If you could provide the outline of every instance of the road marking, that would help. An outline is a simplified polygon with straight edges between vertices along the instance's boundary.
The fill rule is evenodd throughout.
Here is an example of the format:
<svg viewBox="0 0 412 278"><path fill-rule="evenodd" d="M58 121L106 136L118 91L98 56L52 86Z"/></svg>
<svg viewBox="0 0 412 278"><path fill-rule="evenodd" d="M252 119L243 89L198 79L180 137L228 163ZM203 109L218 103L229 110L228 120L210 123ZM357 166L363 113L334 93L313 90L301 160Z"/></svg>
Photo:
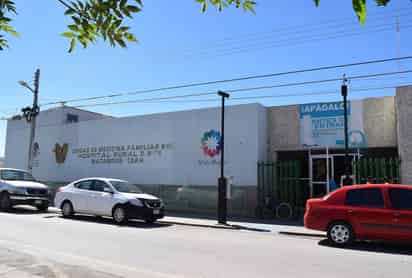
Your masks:
<svg viewBox="0 0 412 278"><path fill-rule="evenodd" d="M94 270L106 272L109 274L128 276L135 275L146 275L146 277L173 278L184 278L184 276L160 272L118 264L98 259L94 259L87 257L72 254L40 247L14 240L5 240L1 239L0 244L4 247L31 255L38 259L38 255L48 260L67 265L73 265L73 263L68 263L67 259L77 262L74 265L82 266ZM112 273L115 268L116 273ZM50 267L50 264L46 265Z"/></svg>

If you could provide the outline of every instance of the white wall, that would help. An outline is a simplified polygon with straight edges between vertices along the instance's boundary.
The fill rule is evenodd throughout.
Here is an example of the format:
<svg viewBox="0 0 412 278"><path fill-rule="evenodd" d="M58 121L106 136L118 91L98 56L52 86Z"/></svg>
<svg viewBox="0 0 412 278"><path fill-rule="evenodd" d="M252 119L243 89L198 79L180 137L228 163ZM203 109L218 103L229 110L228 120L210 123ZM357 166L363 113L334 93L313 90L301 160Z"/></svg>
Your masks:
<svg viewBox="0 0 412 278"><path fill-rule="evenodd" d="M109 118L85 121L74 124L40 124L37 134L36 139L40 146L40 153L36 159L37 167L33 169L34 174L38 179L50 181L71 181L78 178L90 176L103 176L127 179L132 182L143 184L198 185L213 185L217 183L220 156L212 158L206 156L201 149L201 139L204 133L212 129L220 131L220 108L205 109L122 118ZM250 104L227 107L225 145L226 175L233 176L235 185L256 185L257 178L256 161L265 159L266 153L266 109L258 104ZM148 157L148 150L144 151L143 162L135 164L128 164L128 157L123 157L123 163L93 164L90 158L80 158L76 150L89 148L88 152L82 154L94 154L92 148L98 148L104 146L124 146L125 150L132 145L144 145L149 146L159 144L160 154L155 152ZM9 122L6 147L6 158L8 167L25 168L27 157L27 146L28 128L24 128L24 123ZM56 143L69 145L68 155L64 164L56 163L54 148ZM98 152L99 157L105 153L113 157L114 152ZM167 145L162 151L161 144ZM134 158L128 151L129 158ZM53 120L49 119L44 122Z"/></svg>
<svg viewBox="0 0 412 278"><path fill-rule="evenodd" d="M27 169L28 154L30 130L30 125L24 118L19 120L7 120L7 127L6 141L5 154L5 165L8 167L15 167L23 169ZM39 132L36 137L37 142L39 137L47 137L53 140L57 140L55 138L60 131L56 131L61 129L63 130L68 127L65 125L64 129L61 125L65 124L67 114L69 113L74 115L78 115L79 122L100 119L108 118L108 116L66 106L60 107L42 111L37 118L36 132Z"/></svg>
<svg viewBox="0 0 412 278"><path fill-rule="evenodd" d="M412 86L405 86L403 87L398 87L396 91L396 108L397 114L398 144L399 154L401 161L401 183L408 184L412 184L412 123Z"/></svg>

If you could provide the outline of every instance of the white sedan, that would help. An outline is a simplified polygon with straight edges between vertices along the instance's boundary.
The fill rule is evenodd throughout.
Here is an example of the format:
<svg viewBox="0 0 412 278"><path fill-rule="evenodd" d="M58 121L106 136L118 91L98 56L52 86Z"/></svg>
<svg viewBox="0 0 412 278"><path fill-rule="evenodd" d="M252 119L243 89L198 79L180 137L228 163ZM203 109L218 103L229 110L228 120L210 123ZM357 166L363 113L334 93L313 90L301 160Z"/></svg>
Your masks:
<svg viewBox="0 0 412 278"><path fill-rule="evenodd" d="M142 193L138 187L123 180L103 178L87 178L78 180L58 189L55 198L54 203L56 207L61 209L63 217L69 217L76 213L103 216L111 216L117 224L125 223L128 219L140 219L144 220L148 223L154 222L164 216L164 206L162 200L154 196L148 194Z"/></svg>

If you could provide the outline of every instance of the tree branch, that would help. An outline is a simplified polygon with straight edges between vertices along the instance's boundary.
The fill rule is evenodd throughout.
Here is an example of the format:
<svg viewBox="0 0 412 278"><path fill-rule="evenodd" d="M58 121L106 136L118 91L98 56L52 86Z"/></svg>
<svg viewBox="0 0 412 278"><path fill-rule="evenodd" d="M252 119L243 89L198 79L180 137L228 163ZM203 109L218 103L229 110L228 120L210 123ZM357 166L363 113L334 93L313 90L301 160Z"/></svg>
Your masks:
<svg viewBox="0 0 412 278"><path fill-rule="evenodd" d="M83 12L68 4L65 1L61 0L56 0L59 2L64 6L70 10L72 10L79 15L79 16L84 18L85 19L90 20L94 20L90 18L86 13L86 16Z"/></svg>
<svg viewBox="0 0 412 278"><path fill-rule="evenodd" d="M71 9L75 11L78 11L76 9L65 2L66 1L60 0L56 0L59 2L66 7L66 8Z"/></svg>

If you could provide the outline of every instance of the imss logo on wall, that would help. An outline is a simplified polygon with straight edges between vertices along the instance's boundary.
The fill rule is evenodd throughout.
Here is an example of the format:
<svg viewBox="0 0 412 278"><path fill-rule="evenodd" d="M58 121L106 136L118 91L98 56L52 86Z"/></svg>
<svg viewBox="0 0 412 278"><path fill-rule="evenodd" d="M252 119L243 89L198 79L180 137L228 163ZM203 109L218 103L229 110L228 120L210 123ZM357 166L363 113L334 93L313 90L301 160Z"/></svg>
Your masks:
<svg viewBox="0 0 412 278"><path fill-rule="evenodd" d="M211 130L204 133L201 139L201 147L203 151L204 155L209 156L207 157L213 158L219 155L221 150L221 136L219 132L214 130Z"/></svg>
<svg viewBox="0 0 412 278"><path fill-rule="evenodd" d="M63 164L65 161L67 156L68 150L68 144L64 144L61 146L60 144L56 143L54 148L53 151L55 154L56 163L61 164Z"/></svg>

